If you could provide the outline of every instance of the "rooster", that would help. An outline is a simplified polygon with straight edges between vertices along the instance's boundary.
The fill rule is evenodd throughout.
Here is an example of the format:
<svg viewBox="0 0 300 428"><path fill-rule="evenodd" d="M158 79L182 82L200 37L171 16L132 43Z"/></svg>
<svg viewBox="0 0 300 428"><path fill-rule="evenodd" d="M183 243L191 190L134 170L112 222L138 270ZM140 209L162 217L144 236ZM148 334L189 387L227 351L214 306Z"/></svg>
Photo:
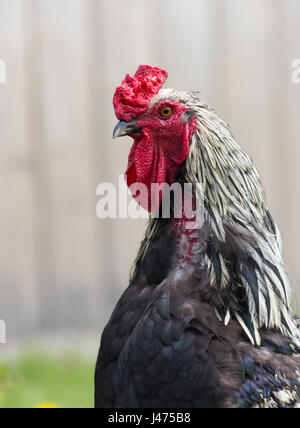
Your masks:
<svg viewBox="0 0 300 428"><path fill-rule="evenodd" d="M170 219L160 215L164 195L162 191L148 199L132 192L138 203L150 212L148 227L132 270L129 286L118 303L103 333L95 374L95 404L97 408L300 408L300 337L292 307L293 293L291 283L284 266L280 233L268 209L264 190L257 171L251 159L235 140L227 124L208 106L200 100L197 92L168 89L162 89L168 75L164 69L141 65L134 76L127 75L121 86L117 88L114 98L115 114L120 121L114 132L114 138L129 135L135 140L130 153L126 174L128 186L143 184L150 192L154 183L171 185L176 182L183 188L185 184L201 184L202 195L195 190L192 197L194 207L198 197L203 198L201 227L188 228L186 215L175 216L174 199L170 198L171 212Z"/></svg>

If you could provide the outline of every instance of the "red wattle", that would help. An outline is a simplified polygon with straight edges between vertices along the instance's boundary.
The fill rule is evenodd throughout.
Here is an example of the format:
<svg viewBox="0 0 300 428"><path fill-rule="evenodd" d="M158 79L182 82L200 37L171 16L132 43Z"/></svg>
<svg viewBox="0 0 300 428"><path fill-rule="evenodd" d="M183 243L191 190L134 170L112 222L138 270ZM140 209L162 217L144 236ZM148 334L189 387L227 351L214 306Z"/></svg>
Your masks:
<svg viewBox="0 0 300 428"><path fill-rule="evenodd" d="M159 148L154 148L150 138L150 136L144 135L142 138L135 142L130 152L128 166L126 174L127 178L127 184L136 200L144 209L152 213L158 211L162 198L162 192L152 192L152 184L162 185L167 182L167 163L164 155ZM137 185L142 183L145 187L145 192L140 192L141 186Z"/></svg>
<svg viewBox="0 0 300 428"><path fill-rule="evenodd" d="M175 180L181 166L188 156L192 136L195 131L195 124L186 123L184 126L182 135L179 134L177 140L172 140L167 149L158 136L154 137L148 129L144 128L141 135L135 136L133 145L130 152L127 171L126 173L128 186L137 202L146 210L152 213L156 212L159 208L161 204L163 195L164 184L171 185ZM144 185L144 193L141 185ZM159 190L156 186L160 186Z"/></svg>

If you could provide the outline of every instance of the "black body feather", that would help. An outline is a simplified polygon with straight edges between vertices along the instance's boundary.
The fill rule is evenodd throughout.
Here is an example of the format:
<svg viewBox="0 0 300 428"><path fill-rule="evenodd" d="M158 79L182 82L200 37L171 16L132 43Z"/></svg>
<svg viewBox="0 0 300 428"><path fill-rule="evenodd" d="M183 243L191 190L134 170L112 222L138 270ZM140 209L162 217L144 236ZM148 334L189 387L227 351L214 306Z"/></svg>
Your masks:
<svg viewBox="0 0 300 428"><path fill-rule="evenodd" d="M143 260L138 264L136 275L120 300L103 334L96 370L95 383L95 406L101 408L180 408L257 407L293 407L300 399L299 373L297 374L298 361L294 354L292 341L279 333L265 330L261 332L263 340L261 348L253 347L237 321L232 319L228 326L220 323L215 316L211 302L214 298L205 266L201 261L212 244L207 237L201 245L202 250L197 267L190 271L178 271L177 266L180 249L178 238L166 220L158 220L159 225L156 233L151 239ZM242 293L236 295L235 305L251 329L250 315L247 320L244 297ZM230 288L223 291L224 300L232 301ZM245 267L243 274L250 277L248 281L255 281L251 276L251 269ZM232 259L233 270L236 265Z"/></svg>

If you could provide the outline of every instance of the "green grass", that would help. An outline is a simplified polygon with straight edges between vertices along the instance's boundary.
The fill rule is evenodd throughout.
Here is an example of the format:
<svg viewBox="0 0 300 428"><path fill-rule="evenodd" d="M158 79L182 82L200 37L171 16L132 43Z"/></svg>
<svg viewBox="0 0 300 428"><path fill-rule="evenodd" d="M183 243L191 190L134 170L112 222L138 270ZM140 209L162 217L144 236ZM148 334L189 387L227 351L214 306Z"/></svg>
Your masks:
<svg viewBox="0 0 300 428"><path fill-rule="evenodd" d="M0 362L0 408L34 408L43 403L53 403L62 408L88 408L93 406L93 380L94 364L90 364L84 361L72 353L67 353L57 356L50 356L44 353L28 353L16 360Z"/></svg>

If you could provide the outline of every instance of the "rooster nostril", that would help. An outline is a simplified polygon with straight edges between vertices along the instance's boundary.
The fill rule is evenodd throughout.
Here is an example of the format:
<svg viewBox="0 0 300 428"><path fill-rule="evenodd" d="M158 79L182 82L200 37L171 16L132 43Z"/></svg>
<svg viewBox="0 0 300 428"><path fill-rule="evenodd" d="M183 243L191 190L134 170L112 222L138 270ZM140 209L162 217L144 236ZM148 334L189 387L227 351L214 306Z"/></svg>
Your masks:
<svg viewBox="0 0 300 428"><path fill-rule="evenodd" d="M139 126L135 124L136 125L132 125L128 127L128 134L126 135L138 134L142 131L142 127Z"/></svg>

